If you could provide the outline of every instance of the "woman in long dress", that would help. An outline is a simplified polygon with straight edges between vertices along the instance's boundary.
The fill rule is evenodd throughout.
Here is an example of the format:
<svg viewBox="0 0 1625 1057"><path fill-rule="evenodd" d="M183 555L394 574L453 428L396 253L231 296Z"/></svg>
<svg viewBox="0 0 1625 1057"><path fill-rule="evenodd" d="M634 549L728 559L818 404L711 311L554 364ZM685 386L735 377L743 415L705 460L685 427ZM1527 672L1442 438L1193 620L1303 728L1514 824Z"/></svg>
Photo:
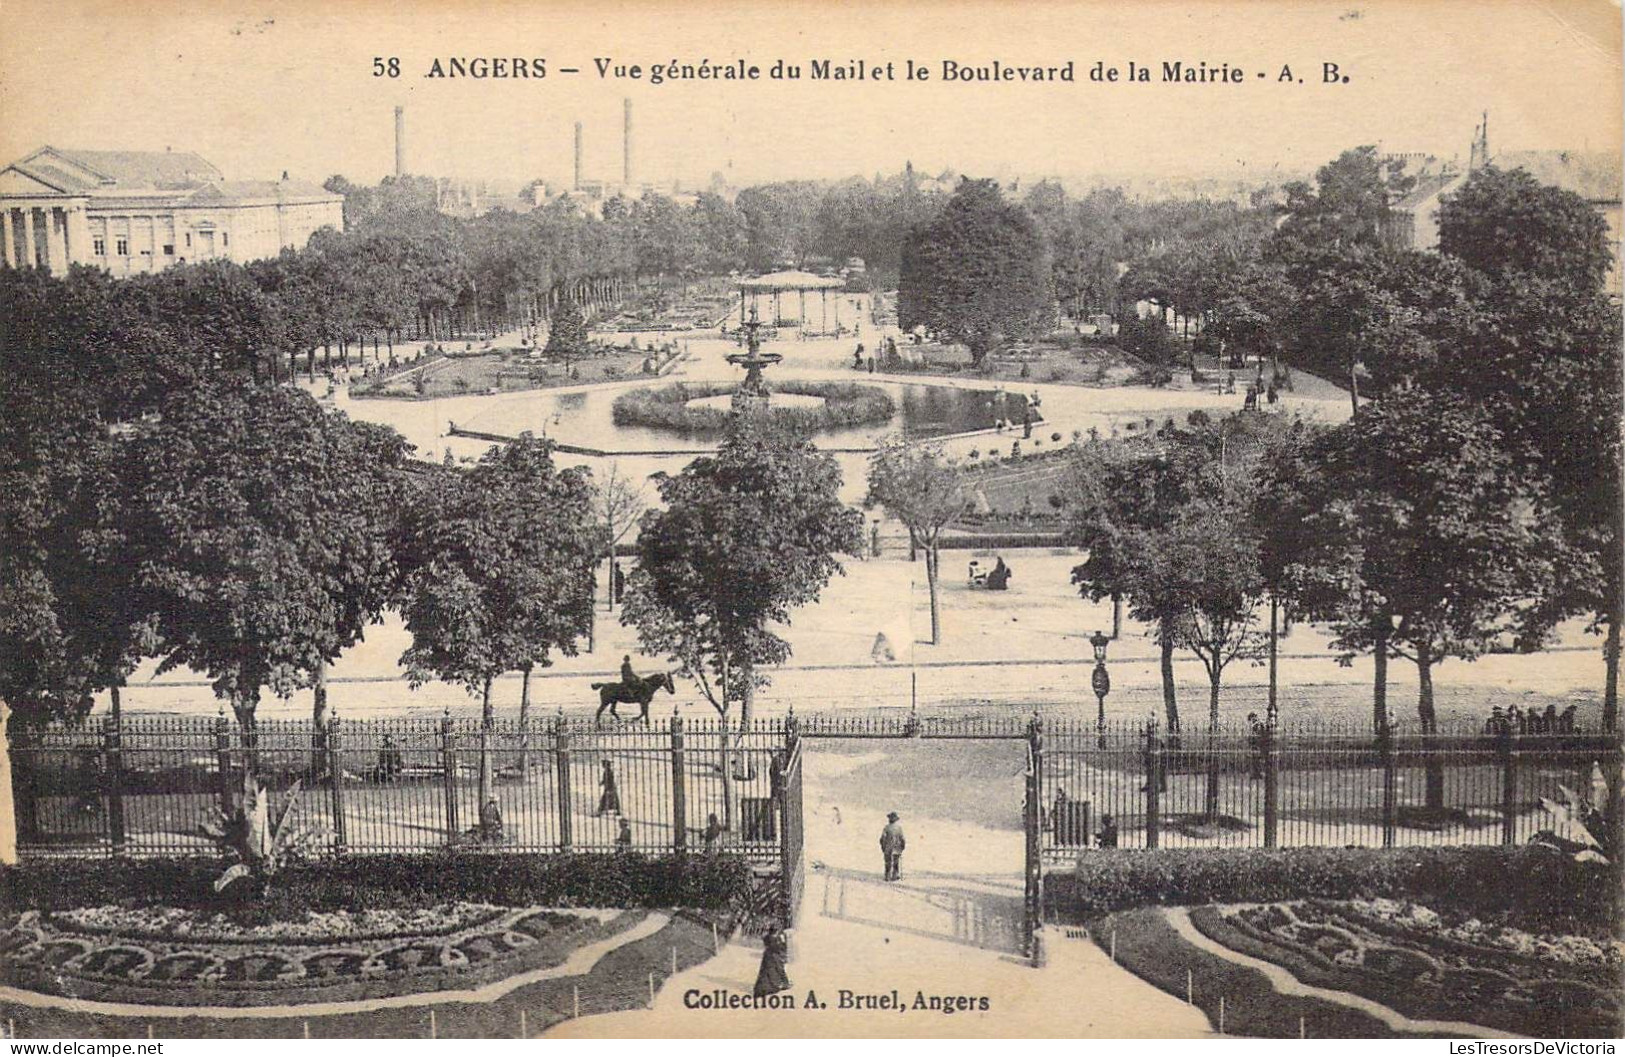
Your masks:
<svg viewBox="0 0 1625 1057"><path fill-rule="evenodd" d="M753 996L761 997L779 993L791 987L786 970L788 947L787 938L779 926L771 924L763 938L764 948L758 975L753 990Z"/></svg>
<svg viewBox="0 0 1625 1057"><path fill-rule="evenodd" d="M600 816L607 814L620 814L620 805L615 777L612 766L609 760L605 758L602 762L601 785L601 795L596 814Z"/></svg>

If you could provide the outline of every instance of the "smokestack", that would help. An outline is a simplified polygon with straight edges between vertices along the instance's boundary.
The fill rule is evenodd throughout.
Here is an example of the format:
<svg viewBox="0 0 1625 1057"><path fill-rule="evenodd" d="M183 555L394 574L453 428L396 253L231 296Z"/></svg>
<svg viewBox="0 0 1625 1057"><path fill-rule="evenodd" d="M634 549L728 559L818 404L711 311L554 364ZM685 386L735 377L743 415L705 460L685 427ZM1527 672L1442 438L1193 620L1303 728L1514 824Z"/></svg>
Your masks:
<svg viewBox="0 0 1625 1057"><path fill-rule="evenodd" d="M394 110L395 132L395 174L397 178L404 177L406 173L405 146L405 123L403 106L396 106Z"/></svg>
<svg viewBox="0 0 1625 1057"><path fill-rule="evenodd" d="M627 97L624 101L623 156L623 184L630 187L632 183L633 166L632 161L632 136L633 130L632 101Z"/></svg>
<svg viewBox="0 0 1625 1057"><path fill-rule="evenodd" d="M579 121L574 124L574 172L573 189L577 191L581 190L582 184L583 144L583 125Z"/></svg>

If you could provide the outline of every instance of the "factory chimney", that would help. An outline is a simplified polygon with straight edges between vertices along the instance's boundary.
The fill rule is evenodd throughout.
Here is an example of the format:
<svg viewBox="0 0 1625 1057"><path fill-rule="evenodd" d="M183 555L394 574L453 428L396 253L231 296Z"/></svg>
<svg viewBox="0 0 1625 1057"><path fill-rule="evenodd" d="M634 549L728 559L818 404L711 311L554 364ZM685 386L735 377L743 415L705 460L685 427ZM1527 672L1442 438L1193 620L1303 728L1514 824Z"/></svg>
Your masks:
<svg viewBox="0 0 1625 1057"><path fill-rule="evenodd" d="M394 111L395 139L395 177L400 178L406 176L405 143L405 122L403 106L395 106Z"/></svg>
<svg viewBox="0 0 1625 1057"><path fill-rule="evenodd" d="M623 154L623 184L629 187L632 185L633 166L632 159L632 138L633 130L632 101L627 97L624 101Z"/></svg>
<svg viewBox="0 0 1625 1057"><path fill-rule="evenodd" d="M583 125L579 121L574 124L574 168L573 189L577 191L582 189L583 141Z"/></svg>

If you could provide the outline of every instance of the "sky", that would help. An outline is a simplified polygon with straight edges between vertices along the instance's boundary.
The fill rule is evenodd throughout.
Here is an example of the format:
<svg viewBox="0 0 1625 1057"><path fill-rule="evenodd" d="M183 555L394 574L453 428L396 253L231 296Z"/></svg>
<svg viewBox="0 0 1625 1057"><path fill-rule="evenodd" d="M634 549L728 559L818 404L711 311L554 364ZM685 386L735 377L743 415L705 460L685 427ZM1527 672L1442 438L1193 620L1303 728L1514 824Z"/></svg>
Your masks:
<svg viewBox="0 0 1625 1057"><path fill-rule="evenodd" d="M1491 149L1621 149L1621 11L1611 0L1466 2L1169 2L1129 4L947 0L941 2L525 3L402 0L392 3L235 2L4 0L8 29L0 43L0 165L45 144L78 149L195 150L237 180L292 175L317 182L336 172L369 183L393 170L393 106L406 106L409 172L569 182L574 121L584 123L586 177L618 180L623 99L633 100L635 179L698 186L719 170L734 184L894 172L910 159L919 170L1006 176L1210 172L1267 180L1270 172L1305 172L1358 143L1464 157L1481 112L1489 112ZM454 56L545 58L545 79L449 80L423 77L433 60ZM942 64L1073 65L1075 83L944 83ZM649 65L743 60L763 68L761 80L650 84ZM895 64L897 81L810 81L811 59ZM1163 61L1241 68L1243 84L1161 83ZM643 79L600 79L594 58L645 67ZM767 74L776 59L802 66L801 81L772 81ZM373 77L373 59L399 57L401 77ZM1126 83L1128 62L1153 67L1153 83ZM1096 62L1120 69L1116 84L1089 80ZM908 59L930 71L928 82L902 80ZM1348 83L1322 84L1324 62L1335 62Z"/></svg>

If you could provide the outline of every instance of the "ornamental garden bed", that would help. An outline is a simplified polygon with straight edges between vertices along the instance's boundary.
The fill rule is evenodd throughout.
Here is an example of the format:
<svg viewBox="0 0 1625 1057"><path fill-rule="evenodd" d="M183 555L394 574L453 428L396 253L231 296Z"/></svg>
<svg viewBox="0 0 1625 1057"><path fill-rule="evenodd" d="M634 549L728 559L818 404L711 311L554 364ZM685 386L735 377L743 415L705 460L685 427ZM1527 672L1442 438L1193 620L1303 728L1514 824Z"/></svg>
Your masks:
<svg viewBox="0 0 1625 1057"><path fill-rule="evenodd" d="M675 384L667 386L640 388L618 395L613 404L613 420L616 425L656 428L690 436L711 436L725 433L733 417L729 409L710 406L691 406L691 401L733 393L737 387L730 384ZM841 382L790 381L773 384L773 392L821 398L825 403L815 407L773 408L773 419L804 434L888 423L897 411L893 398L879 387Z"/></svg>
<svg viewBox="0 0 1625 1057"><path fill-rule="evenodd" d="M77 912L27 912L0 920L0 981L29 990L79 999L167 1005L242 1006L347 1001L477 986L524 972L561 965L575 949L631 929L649 915L645 910L556 910L539 907L501 908L454 904L434 909L452 919L452 925L427 924L417 931L407 921L373 913L378 921L342 927L331 938L320 935L346 914L310 915L309 921L239 928L228 916L191 912L164 915L164 927L155 931L149 917L134 919L117 907L88 908ZM284 936L286 926L308 925L305 935Z"/></svg>
<svg viewBox="0 0 1625 1057"><path fill-rule="evenodd" d="M1155 907L1115 913L1094 922L1090 935L1102 949L1114 949L1118 964L1155 986L1184 1000L1190 982L1192 999L1217 1029L1220 1019L1220 998L1224 999L1224 1034L1271 1038L1297 1038L1301 1034L1317 1038L1395 1038L1440 1037L1394 1031L1381 1020L1365 1012L1314 997L1280 994L1261 971L1237 964L1186 942Z"/></svg>
<svg viewBox="0 0 1625 1057"><path fill-rule="evenodd" d="M252 1006L354 1001L473 987L561 964L583 946L608 941L645 923L651 915L680 913L726 935L754 909L754 876L749 864L733 856L651 858L635 854L547 856L446 854L434 856L384 856L303 863L282 871L262 894L247 880L216 894L211 885L223 865L213 858L119 862L46 861L0 870L0 983L67 998L175 1006Z"/></svg>
<svg viewBox="0 0 1625 1057"><path fill-rule="evenodd" d="M1620 944L1569 935L1534 934L1506 926L1488 926L1474 918L1450 926L1439 912L1417 904L1382 899L1346 901L1297 901L1259 905L1204 907L1191 910L1191 923L1207 937L1230 949L1281 965L1303 983L1362 995L1414 1018L1465 1021L1519 1033L1556 1037L1617 1037L1620 1031L1621 973L1625 967Z"/></svg>

